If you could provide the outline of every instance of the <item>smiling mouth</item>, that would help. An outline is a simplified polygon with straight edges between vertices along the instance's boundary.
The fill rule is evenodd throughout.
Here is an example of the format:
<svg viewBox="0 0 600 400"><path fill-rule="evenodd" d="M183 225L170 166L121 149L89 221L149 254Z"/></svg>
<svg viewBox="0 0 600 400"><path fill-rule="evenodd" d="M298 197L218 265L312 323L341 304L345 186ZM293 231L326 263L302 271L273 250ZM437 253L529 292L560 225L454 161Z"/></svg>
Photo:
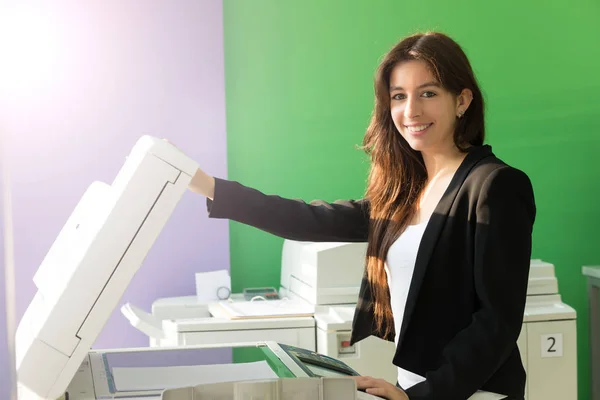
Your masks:
<svg viewBox="0 0 600 400"><path fill-rule="evenodd" d="M413 133L420 133L424 131L432 125L432 123L428 123L430 124L425 124L409 126L405 126L408 132Z"/></svg>

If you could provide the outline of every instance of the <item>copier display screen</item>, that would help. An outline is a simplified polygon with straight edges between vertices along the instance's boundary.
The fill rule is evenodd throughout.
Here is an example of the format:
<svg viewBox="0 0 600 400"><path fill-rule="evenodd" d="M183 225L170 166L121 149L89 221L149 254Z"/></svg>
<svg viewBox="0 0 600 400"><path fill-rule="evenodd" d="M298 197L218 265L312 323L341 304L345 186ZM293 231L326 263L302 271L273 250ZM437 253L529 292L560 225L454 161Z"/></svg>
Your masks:
<svg viewBox="0 0 600 400"><path fill-rule="evenodd" d="M283 344L278 344L296 363L301 368L310 376L315 377L351 376L358 376L359 374L353 369L346 364L338 360L312 351Z"/></svg>
<svg viewBox="0 0 600 400"><path fill-rule="evenodd" d="M306 367L312 371L316 376L323 377L340 377L340 376L344 377L351 376L351 374L347 373L343 373L337 370L335 370L312 364L306 363L305 362Z"/></svg>

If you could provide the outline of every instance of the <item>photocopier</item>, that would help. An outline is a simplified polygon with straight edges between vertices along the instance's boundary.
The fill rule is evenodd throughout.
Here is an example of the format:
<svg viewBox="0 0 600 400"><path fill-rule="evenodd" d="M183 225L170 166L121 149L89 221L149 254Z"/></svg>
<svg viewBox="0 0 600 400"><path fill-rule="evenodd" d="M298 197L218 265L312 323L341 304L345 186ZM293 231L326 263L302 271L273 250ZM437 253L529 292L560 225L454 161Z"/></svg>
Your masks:
<svg viewBox="0 0 600 400"><path fill-rule="evenodd" d="M334 358L342 360L361 374L385 379L395 384L398 372L392 364L395 347L394 343L371 337L350 346L351 326L364 266L366 243L315 243L284 240L282 256L280 296L315 306L310 316L298 316L231 319L220 305L224 302L201 303L195 296L159 299L152 305L152 315L130 304L123 305L122 312L134 326L149 336L151 347L170 346L231 342L243 340L269 340L309 349ZM232 295L227 302L253 304L257 307L264 306L264 301L249 303L241 293Z"/></svg>
<svg viewBox="0 0 600 400"><path fill-rule="evenodd" d="M171 348L142 348L90 350L93 344L186 189L197 168L197 164L168 142L145 135L136 143L112 184L94 182L84 194L63 227L33 278L37 291L17 328L15 345L18 400L166 399L173 400L213 399L234 400L267 398L274 400L293 400L373 399L377 397L356 390L355 380L348 378L359 374L341 361L317 353L311 350L265 341L244 340L218 345L212 344ZM243 355L243 362L222 358L223 351Z"/></svg>

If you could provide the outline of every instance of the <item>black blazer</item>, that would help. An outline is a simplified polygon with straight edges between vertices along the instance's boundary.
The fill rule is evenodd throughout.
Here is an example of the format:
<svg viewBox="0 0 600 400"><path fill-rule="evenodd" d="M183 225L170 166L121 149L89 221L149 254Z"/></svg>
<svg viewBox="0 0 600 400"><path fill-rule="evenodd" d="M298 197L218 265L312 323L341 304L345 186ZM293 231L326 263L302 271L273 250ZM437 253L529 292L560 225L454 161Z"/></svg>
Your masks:
<svg viewBox="0 0 600 400"><path fill-rule="evenodd" d="M489 145L472 148L458 169L428 223L419 248L393 364L427 378L406 391L411 400L466 399L479 389L503 394L512 398L524 398L525 373L516 343L522 326L531 254L532 231L536 212L533 190L527 175L503 162L494 155ZM361 242L368 240L369 204L367 199L332 202L314 201L309 203L265 194L231 181L216 179L214 201L206 200L210 218L228 218L282 237L302 241ZM355 343L371 335L382 336L375 332L372 303L372 292L364 274L353 323L351 343ZM395 335L391 335L385 340L393 340Z"/></svg>

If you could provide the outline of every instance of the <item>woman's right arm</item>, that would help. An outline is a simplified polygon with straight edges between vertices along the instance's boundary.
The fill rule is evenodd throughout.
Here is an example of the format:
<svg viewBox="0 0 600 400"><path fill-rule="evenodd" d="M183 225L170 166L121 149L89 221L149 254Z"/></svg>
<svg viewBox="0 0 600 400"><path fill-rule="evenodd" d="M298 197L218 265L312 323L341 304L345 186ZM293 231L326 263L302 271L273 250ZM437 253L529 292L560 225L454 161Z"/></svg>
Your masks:
<svg viewBox="0 0 600 400"><path fill-rule="evenodd" d="M211 177L199 169L190 184L190 190L207 197L207 206L210 218L230 219L262 230L283 238L301 241L328 242L367 242L369 219L369 202L364 199L356 201L352 200L338 201L331 203L318 200L307 203L301 200L284 198L274 195L266 195L257 190L242 185L236 182Z"/></svg>

